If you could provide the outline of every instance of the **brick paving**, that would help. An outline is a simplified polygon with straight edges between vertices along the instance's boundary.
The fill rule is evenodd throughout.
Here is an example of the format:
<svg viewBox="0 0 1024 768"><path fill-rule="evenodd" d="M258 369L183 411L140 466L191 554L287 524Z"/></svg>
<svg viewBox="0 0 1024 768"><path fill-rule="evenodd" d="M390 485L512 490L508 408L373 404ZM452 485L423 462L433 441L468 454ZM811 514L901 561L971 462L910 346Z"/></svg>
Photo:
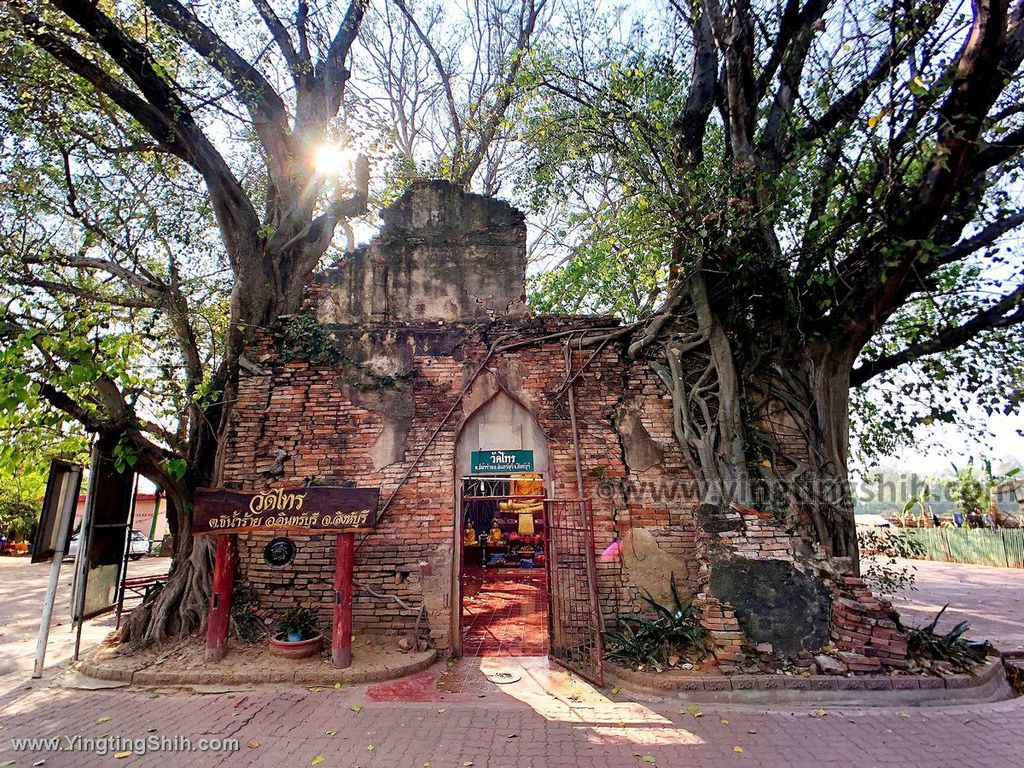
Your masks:
<svg viewBox="0 0 1024 768"><path fill-rule="evenodd" d="M31 766L43 759L45 768L113 765L269 768L316 765L368 768L467 768L593 767L641 765L672 766L948 766L952 768L1024 766L1024 699L955 707L851 708L831 706L819 717L816 706L768 708L702 704L702 717L693 717L682 702L596 690L562 672L545 671L544 663L491 657L461 660L450 668L444 664L402 680L373 685L306 689L293 686L201 694L169 690L79 690L48 681L27 682L23 652L35 634L28 631L38 607L28 595L5 594L6 626L0 644L0 662L17 660L0 679L11 687L0 694L0 765ZM1024 636L1020 622L1021 572L918 561L918 588L900 608L921 618L947 601L982 634L1009 642ZM12 738L73 736L153 738L237 738L238 751L134 754L120 759L90 751L13 750ZM483 675L511 664L522 664L522 681L511 686L490 684ZM3 571L4 585L12 584L13 571Z"/></svg>
<svg viewBox="0 0 1024 768"><path fill-rule="evenodd" d="M445 693L436 687L446 668L442 665L419 677L425 700L376 702L367 687L312 690L285 688L203 694L117 690L86 691L40 687L11 693L0 699L0 765L29 766L44 758L46 768L110 765L213 767L337 766L367 768L521 768L553 766L600 767L654 764L660 766L933 766L1002 768L1021 765L1024 754L1024 702L1017 700L969 707L906 709L830 709L822 716L813 706L770 710L759 707L703 705L700 718L686 711L686 703L646 703L599 692L565 688L545 692L532 685L534 668L518 687L475 683L459 693ZM69 736L99 737L105 734L131 739L167 737L238 739L238 751L134 754L121 759L92 752L13 751L11 738Z"/></svg>
<svg viewBox="0 0 1024 768"><path fill-rule="evenodd" d="M538 656L547 654L547 589L544 569L488 568L470 567L465 570L463 577L463 653L468 656Z"/></svg>

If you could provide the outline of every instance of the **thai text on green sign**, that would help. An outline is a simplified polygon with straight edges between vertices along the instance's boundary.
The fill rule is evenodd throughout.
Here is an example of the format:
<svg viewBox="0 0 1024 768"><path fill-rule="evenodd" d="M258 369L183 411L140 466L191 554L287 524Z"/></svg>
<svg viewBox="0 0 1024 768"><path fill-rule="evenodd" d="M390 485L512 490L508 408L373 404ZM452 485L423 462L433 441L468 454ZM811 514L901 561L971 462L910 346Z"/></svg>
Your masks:
<svg viewBox="0 0 1024 768"><path fill-rule="evenodd" d="M517 473L534 471L534 459L532 450L490 450L486 451L473 451L471 455L471 472L475 474L498 473Z"/></svg>

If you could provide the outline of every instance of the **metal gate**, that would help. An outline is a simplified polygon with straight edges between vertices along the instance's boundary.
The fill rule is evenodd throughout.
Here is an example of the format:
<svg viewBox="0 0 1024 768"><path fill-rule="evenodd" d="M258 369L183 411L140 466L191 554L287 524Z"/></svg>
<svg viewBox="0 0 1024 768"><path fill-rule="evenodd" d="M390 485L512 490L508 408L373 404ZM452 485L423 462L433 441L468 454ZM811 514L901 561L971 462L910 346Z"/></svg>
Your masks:
<svg viewBox="0 0 1024 768"><path fill-rule="evenodd" d="M550 595L549 614L549 655L552 660L596 684L603 685L603 647L598 599L592 509L589 501L568 499L545 500L547 523L547 575Z"/></svg>

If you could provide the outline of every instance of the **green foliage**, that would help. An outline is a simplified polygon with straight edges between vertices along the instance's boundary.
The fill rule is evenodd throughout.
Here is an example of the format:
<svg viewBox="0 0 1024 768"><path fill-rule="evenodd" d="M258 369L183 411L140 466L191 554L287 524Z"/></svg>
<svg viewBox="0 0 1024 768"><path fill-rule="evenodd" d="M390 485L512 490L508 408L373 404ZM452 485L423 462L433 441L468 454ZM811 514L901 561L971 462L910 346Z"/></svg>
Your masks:
<svg viewBox="0 0 1024 768"><path fill-rule="evenodd" d="M955 477L945 484L954 503L972 526L978 527L982 525L980 518L988 512L994 502L996 488L1008 479L1020 473L1020 468L1016 468L1003 475L995 475L990 459L982 458L976 467L973 457L964 468L954 467Z"/></svg>
<svg viewBox="0 0 1024 768"><path fill-rule="evenodd" d="M124 473L130 470L137 464L139 457L134 445L126 436L122 436L113 449L114 463L115 470L120 473Z"/></svg>
<svg viewBox="0 0 1024 768"><path fill-rule="evenodd" d="M319 621L315 612L310 609L302 607L294 607L276 622L276 632L280 635L286 635L290 633L297 633L303 640L313 638L319 631Z"/></svg>
<svg viewBox="0 0 1024 768"><path fill-rule="evenodd" d="M845 258L878 253L879 265L870 267L873 284L852 289L864 294L886 284L888 266L910 251L929 267L952 243L934 231L908 240L899 236L909 204L898 197L921 183L935 147L932 113L949 87L948 58L932 49L911 67L904 63L865 102L856 118L827 141L801 143L800 133L852 83L860 81L879 54L869 41L916 34L966 36L970 18L944 11L930 33L920 9L883 10L876 2L846 7L828 22L829 35L814 35L789 122L795 139L780 165L754 158L746 169L739 166L716 107L697 152L680 157L694 53L683 23L648 13L586 11L565 24L543 50L545 84L525 107L522 140L529 150L529 164L517 181L517 193L529 208L546 216L532 250L531 305L540 312L602 311L632 320L649 312L665 292L670 277L712 259L736 305L731 340L751 358L770 357L780 345L772 335L779 326L797 328L793 335L809 340L850 311L850 276L837 268ZM1016 412L1024 398L1024 332L1019 322L1008 322L974 335L953 349L920 357L852 392L853 449L864 464L927 437L930 425L950 422L981 438L984 415ZM937 268L885 322L863 351L862 361L894 354L961 324L1024 279L1024 271L1009 238ZM970 212L974 221L953 241L1020 212L1020 159L1010 159ZM751 119L754 144L762 135L776 86L766 82L765 95ZM781 9L753 8L754 22L771 42ZM1019 83L1008 88L1001 101L1010 110L1020 95ZM1013 127L1008 121L985 138L994 141ZM754 61L772 59L767 50L755 50ZM754 188L755 203L744 200L742 190Z"/></svg>
<svg viewBox="0 0 1024 768"><path fill-rule="evenodd" d="M648 667L661 671L670 666L670 656L703 651L705 634L693 615L691 604L682 602L678 594L673 576L670 583L675 607L671 609L661 605L647 595L641 596L654 612L654 618L638 614L623 614L618 617L618 631L605 632L606 649L605 654L609 660L635 668Z"/></svg>
<svg viewBox="0 0 1024 768"><path fill-rule="evenodd" d="M172 155L150 150L152 139L113 104L25 40L5 13L0 28L0 129L6 150L0 155L0 380L0 473L43 475L50 456L84 460L84 420L106 420L110 414L100 388L119 392L128 411L146 415L138 423L161 446L178 452L196 408L220 395L210 381L228 325L230 286L213 215L197 175ZM154 65L171 76L187 76L188 64L156 25L145 32ZM131 447L119 446L118 466L123 472L138 462ZM55 392L79 409L80 418L54 404ZM196 360L186 359L182 348L194 341Z"/></svg>
<svg viewBox="0 0 1024 768"><path fill-rule="evenodd" d="M873 591L883 595L892 596L902 591L915 589L916 576L913 567L901 564L897 559L912 559L924 557L926 550L924 544L914 536L912 531L894 531L890 529L874 528L872 529L858 529L857 535L859 548L862 554L872 556L867 562L867 568L863 570L862 576Z"/></svg>
<svg viewBox="0 0 1024 768"><path fill-rule="evenodd" d="M184 478L188 467L187 462L181 458L172 458L164 462L164 469L172 480L179 481Z"/></svg>
<svg viewBox="0 0 1024 768"><path fill-rule="evenodd" d="M919 358L894 371L879 374L868 385L851 390L852 431L856 436L856 454L866 464L881 456L897 455L903 447L932 443L937 451L950 447L933 441L936 426L953 425L967 440L981 444L987 443L986 418L991 415L1017 413L1024 402L1024 362L1017 351L1024 346L1024 329L1019 325L1010 325L974 334L955 349ZM863 359L882 357L928 339L939 330L960 323L978 311L978 307L1009 285L1024 279L1020 262L1013 263L1009 249L993 249L965 264L954 264L937 271L934 289L914 297L892 317L861 354Z"/></svg>
<svg viewBox="0 0 1024 768"><path fill-rule="evenodd" d="M283 360L290 361L299 359L318 364L343 365L351 370L351 374L346 379L351 386L363 390L389 390L398 388L415 377L415 371L402 372L391 374L379 373L368 366L345 355L335 344L329 332L311 315L300 315L292 320L284 330L278 345Z"/></svg>
<svg viewBox="0 0 1024 768"><path fill-rule="evenodd" d="M281 357L286 362L297 359L303 359L313 363L337 363L342 359L342 355L333 342L328 333L312 314L303 314L291 320L285 329L280 344Z"/></svg>
<svg viewBox="0 0 1024 768"><path fill-rule="evenodd" d="M0 487L0 531L10 540L25 540L31 536L38 521L39 507L32 499L27 498L11 487L4 485Z"/></svg>
<svg viewBox="0 0 1024 768"><path fill-rule="evenodd" d="M984 645L972 644L963 637L969 629L967 622L960 622L947 632L939 633L936 626L949 605L945 605L938 613L933 620L923 627L906 627L896 619L898 628L907 635L909 652L917 658L951 663L958 670L967 671L984 660L987 654L987 649Z"/></svg>
<svg viewBox="0 0 1024 768"><path fill-rule="evenodd" d="M259 614L259 600L255 589L248 582L236 581L233 586L231 613L231 625L238 642L244 645L250 645L262 639L267 633L266 624Z"/></svg>

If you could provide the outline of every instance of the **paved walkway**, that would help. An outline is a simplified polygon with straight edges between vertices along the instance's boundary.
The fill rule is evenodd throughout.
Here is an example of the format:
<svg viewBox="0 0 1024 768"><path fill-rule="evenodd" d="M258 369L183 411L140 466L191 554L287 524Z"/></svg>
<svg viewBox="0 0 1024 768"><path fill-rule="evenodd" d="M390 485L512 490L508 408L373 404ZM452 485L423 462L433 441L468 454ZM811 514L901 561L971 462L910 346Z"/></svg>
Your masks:
<svg viewBox="0 0 1024 768"><path fill-rule="evenodd" d="M468 656L538 656L547 654L548 615L546 578L544 569L488 568L471 567L466 569L463 579L463 624L464 634L463 653Z"/></svg>
<svg viewBox="0 0 1024 768"><path fill-rule="evenodd" d="M495 663L494 659L462 659L453 670L442 664L415 680L380 686L309 689L283 688L200 694L114 690L88 691L33 687L0 698L0 765L30 766L45 758L45 768L98 765L291 768L314 765L368 768L507 768L656 766L919 766L961 768L1019 766L1024 749L1024 703L1020 700L964 708L819 710L813 706L772 710L710 704L688 712L685 702L647 702L592 689L580 680L553 681L527 659L506 660L505 670L526 660L524 676L517 684L497 686L469 674L471 685L450 685L445 681L465 665ZM65 748L75 736L94 739L76 751L50 751L39 745L27 749L13 739L62 737ZM202 748L204 739L236 739L237 745L218 743L219 751L166 754L168 746ZM396 701L380 691L398 692L404 687L408 700ZM146 751L148 738L155 747L164 739L165 751Z"/></svg>
<svg viewBox="0 0 1024 768"><path fill-rule="evenodd" d="M466 658L399 681L364 686L219 688L200 693L173 690L81 689L87 683L66 672L33 682L27 675L47 568L0 559L0 632L0 660L8 663L8 673L0 676L0 765L91 766L113 765L268 768L314 766L353 768L603 768L609 766L891 766L1007 767L1024 765L1024 699L973 706L918 708L781 707L776 708L706 705L692 711L686 703L595 688L540 659ZM977 633L1006 644L1024 636L1019 626L1022 572L916 561L919 587L901 607L923 620L948 601L957 615L971 620ZM52 662L67 652L66 628L57 627ZM501 686L487 680L498 672L512 672L519 681ZM55 745L21 743L24 738L57 738ZM67 749L76 735L85 739L74 752ZM132 566L156 567L166 561L146 561ZM217 751L194 751L216 740Z"/></svg>
<svg viewBox="0 0 1024 768"><path fill-rule="evenodd" d="M50 563L31 564L28 557L0 557L0 689L27 676L32 670L41 614L50 572ZM74 646L75 634L71 631L70 598L73 573L73 561L67 560L62 566L46 656L47 667L52 669L71 657ZM113 614L86 622L83 628L82 649L87 649L101 641L114 627ZM131 578L167 573L171 558L150 557L128 563L128 573Z"/></svg>
<svg viewBox="0 0 1024 768"><path fill-rule="evenodd" d="M930 621L944 605L949 604L940 626L948 628L961 621L968 621L971 636L978 639L988 639L1002 651L1024 650L1024 570L919 560L899 560L900 565L915 567L917 590L903 591L893 602L894 606L904 617L904 622L921 624ZM1024 756L1019 764L1024 765Z"/></svg>

